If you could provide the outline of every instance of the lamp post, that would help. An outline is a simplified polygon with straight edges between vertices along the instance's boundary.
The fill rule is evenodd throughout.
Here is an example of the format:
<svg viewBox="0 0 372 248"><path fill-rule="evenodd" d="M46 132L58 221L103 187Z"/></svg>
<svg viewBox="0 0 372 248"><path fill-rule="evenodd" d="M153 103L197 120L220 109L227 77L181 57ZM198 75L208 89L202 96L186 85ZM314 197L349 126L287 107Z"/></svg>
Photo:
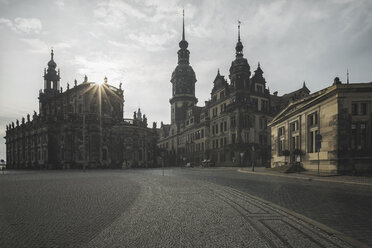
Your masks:
<svg viewBox="0 0 372 248"><path fill-rule="evenodd" d="M241 167L243 163L243 159L244 153L243 152L240 153L241 161L240 159Z"/></svg>
<svg viewBox="0 0 372 248"><path fill-rule="evenodd" d="M83 113L83 126L82 130L83 134L83 152L82 150L83 154L83 172L85 172L86 166L86 155L85 146L86 148L85 144L86 142L85 138L86 140L85 135L85 128L86 122L85 117L86 119L85 113Z"/></svg>
<svg viewBox="0 0 372 248"><path fill-rule="evenodd" d="M162 176L164 176L164 160L165 152L163 151L161 152L162 164Z"/></svg>
<svg viewBox="0 0 372 248"><path fill-rule="evenodd" d="M255 150L254 146L251 147L252 151L252 170L254 173L254 154Z"/></svg>

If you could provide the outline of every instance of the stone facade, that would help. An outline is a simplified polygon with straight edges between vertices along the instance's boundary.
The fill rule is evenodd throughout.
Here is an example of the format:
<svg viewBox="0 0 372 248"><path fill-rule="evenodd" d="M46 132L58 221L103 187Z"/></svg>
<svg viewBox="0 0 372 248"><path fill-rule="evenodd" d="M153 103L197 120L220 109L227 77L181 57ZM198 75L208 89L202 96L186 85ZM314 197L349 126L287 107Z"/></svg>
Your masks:
<svg viewBox="0 0 372 248"><path fill-rule="evenodd" d="M371 106L372 100L372 83L362 83L342 84L337 77L334 84L329 87L314 93L305 98L291 103L279 114L275 117L269 125L271 128L271 153L272 155L271 166L276 167L288 163L293 163L300 160L306 170L318 170L318 154L319 156L319 167L320 171L329 172L357 172L372 171L372 140L371 131L372 111ZM317 133L321 135L321 144L319 149L317 145L316 138ZM287 151L289 151L289 156L284 156Z"/></svg>
<svg viewBox="0 0 372 248"><path fill-rule="evenodd" d="M203 107L196 106L195 88L196 78L195 73L189 62L189 52L183 25L183 32L178 53L178 64L171 76L172 89L171 108L171 124L166 125L162 123L160 129L158 146L167 151L169 165L191 163L200 164L204 161L210 161L214 164L230 166L235 165L245 166L253 164L260 165L270 165L270 130L267 126L268 122L272 120L273 116L293 99L299 99L308 95L309 91L304 84L302 88L285 96L270 93L259 62L257 68L252 77L249 63L243 55L243 45L240 38L240 26L238 26L238 41L235 48L235 59L231 64L229 76L230 84L218 71L213 83L210 100L206 101Z"/></svg>
<svg viewBox="0 0 372 248"><path fill-rule="evenodd" d="M156 127L147 128L147 118L138 111L132 119L123 119L124 97L124 92L121 87L117 88L108 84L106 77L102 85L88 81L86 75L83 82L78 84L76 80L74 86L63 91L59 86L60 78L60 73L56 71L56 64L54 60L53 50L48 65L48 69L44 71L44 89L39 92L39 115L35 111L32 117L22 118L21 124L17 119L16 124L12 123L6 127L6 143L7 167L12 169L21 168L97 168L146 167L155 165L156 137Z"/></svg>

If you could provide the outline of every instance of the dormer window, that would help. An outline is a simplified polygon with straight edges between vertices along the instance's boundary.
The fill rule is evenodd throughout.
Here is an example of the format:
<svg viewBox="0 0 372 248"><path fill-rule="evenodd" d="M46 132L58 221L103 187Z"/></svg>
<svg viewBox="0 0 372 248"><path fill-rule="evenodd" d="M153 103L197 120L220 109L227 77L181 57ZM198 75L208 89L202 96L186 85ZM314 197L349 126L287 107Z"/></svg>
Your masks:
<svg viewBox="0 0 372 248"><path fill-rule="evenodd" d="M221 91L220 94L220 99L225 97L225 91Z"/></svg>
<svg viewBox="0 0 372 248"><path fill-rule="evenodd" d="M263 89L261 85L257 85L256 88L256 89L258 93L262 93L263 91Z"/></svg>

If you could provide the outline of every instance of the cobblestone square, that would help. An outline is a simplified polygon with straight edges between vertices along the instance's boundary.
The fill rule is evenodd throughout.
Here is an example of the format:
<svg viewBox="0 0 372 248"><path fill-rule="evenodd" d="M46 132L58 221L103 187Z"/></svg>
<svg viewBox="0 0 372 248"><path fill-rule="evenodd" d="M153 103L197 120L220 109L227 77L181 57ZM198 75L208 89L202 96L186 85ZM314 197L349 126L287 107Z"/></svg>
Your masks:
<svg viewBox="0 0 372 248"><path fill-rule="evenodd" d="M311 223L300 219L267 202L236 189L203 180L197 180L176 174L198 172L194 170L171 170L165 171L165 176L161 176L161 170L134 170L86 171L14 172L0 177L0 230L1 236L0 247L352 247L347 242L318 228Z"/></svg>

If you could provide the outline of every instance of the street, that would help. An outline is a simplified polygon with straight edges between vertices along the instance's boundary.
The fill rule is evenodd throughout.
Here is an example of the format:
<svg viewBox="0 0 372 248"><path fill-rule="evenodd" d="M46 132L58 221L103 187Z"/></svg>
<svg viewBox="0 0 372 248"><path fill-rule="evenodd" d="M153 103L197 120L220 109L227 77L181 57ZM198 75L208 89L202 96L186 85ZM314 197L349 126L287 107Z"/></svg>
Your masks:
<svg viewBox="0 0 372 248"><path fill-rule="evenodd" d="M241 173L235 168L200 169L196 168L166 168L163 177L161 169L70 171L12 171L0 176L0 247L349 247L362 245L356 240L372 246L372 222L370 212L372 208L372 188L366 186L310 181ZM336 236L333 230L340 232Z"/></svg>

